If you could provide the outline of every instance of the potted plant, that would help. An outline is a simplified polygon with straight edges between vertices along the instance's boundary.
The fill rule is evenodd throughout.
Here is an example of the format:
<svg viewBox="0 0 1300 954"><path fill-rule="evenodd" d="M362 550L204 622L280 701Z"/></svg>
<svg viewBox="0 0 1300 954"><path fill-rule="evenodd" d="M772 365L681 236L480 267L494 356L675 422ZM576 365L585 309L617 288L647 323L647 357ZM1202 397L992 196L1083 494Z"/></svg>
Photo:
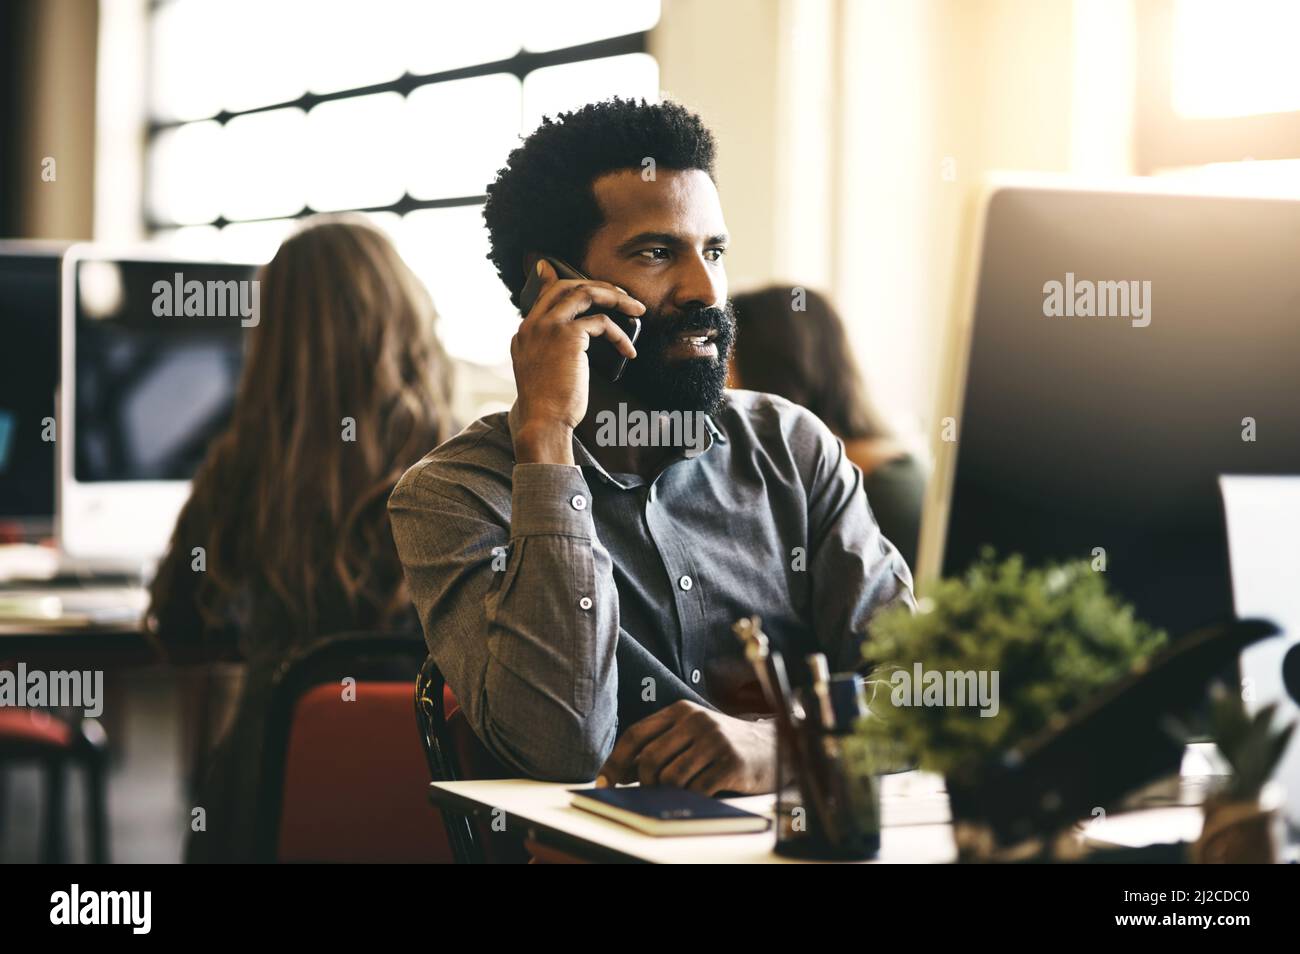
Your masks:
<svg viewBox="0 0 1300 954"><path fill-rule="evenodd" d="M1246 711L1240 694L1231 692L1220 683L1213 686L1209 717L1210 733L1231 772L1204 803L1204 822L1202 832L1192 849L1192 860L1198 863L1276 863L1282 824L1276 805L1263 805L1261 796L1289 743L1296 724L1274 729L1275 704L1263 705L1252 718Z"/></svg>
<svg viewBox="0 0 1300 954"><path fill-rule="evenodd" d="M1029 569L1018 555L999 563L990 549L962 577L940 581L920 600L915 615L903 607L887 611L874 618L862 652L874 668L869 683L870 714L860 723L859 733L896 760L901 752L921 769L940 773L947 779L959 849L963 856L989 854L989 832L979 830L968 794L985 772L1019 744L1065 722L1067 715L1112 683L1141 668L1165 641L1165 634L1134 617L1133 609L1109 594L1103 574L1085 561Z"/></svg>

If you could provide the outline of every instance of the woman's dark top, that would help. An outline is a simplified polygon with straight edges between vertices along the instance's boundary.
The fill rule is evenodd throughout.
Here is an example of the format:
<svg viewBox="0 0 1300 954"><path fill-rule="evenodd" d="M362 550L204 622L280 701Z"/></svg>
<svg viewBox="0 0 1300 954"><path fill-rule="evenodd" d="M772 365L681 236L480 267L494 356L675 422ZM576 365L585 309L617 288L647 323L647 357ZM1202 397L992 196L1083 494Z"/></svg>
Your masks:
<svg viewBox="0 0 1300 954"><path fill-rule="evenodd" d="M880 464L863 479L870 508L885 537L896 547L910 568L915 572L926 477L923 469L917 460L908 454Z"/></svg>

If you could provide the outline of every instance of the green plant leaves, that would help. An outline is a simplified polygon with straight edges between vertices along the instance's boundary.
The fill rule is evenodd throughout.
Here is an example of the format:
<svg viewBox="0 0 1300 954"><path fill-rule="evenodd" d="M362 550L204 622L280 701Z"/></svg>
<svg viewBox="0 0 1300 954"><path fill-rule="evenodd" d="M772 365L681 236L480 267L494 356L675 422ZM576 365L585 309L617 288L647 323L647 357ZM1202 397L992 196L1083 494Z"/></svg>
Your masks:
<svg viewBox="0 0 1300 954"><path fill-rule="evenodd" d="M938 582L915 615L902 606L877 615L863 647L864 657L877 668L872 677L887 680L877 690L870 717L862 722L862 732L883 742L901 743L926 769L943 773L978 763L1025 740L1049 724L1057 722L1101 688L1117 680L1165 643L1165 633L1137 620L1131 607L1118 602L1107 590L1103 573L1094 572L1086 561L1028 569L1018 555L999 563L988 549L962 577ZM887 682L892 666L910 670L919 661L926 671L999 671L1000 706L997 715L986 719L975 706L893 706Z"/></svg>

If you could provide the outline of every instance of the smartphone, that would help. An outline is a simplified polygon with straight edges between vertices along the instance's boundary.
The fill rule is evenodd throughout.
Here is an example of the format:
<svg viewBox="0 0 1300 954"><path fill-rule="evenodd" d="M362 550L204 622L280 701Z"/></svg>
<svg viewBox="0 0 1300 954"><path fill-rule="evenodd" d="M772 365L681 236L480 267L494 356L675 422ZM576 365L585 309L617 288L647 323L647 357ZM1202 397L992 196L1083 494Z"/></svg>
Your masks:
<svg viewBox="0 0 1300 954"><path fill-rule="evenodd" d="M588 350L588 359L595 372L611 382L617 382L621 377L629 360L604 336L591 338ZM606 314L618 325L635 345L641 329L641 319L599 306L595 306L574 318L583 318L598 314ZM520 311L526 316L531 310L542 290L543 283L535 268L529 270L525 285L520 294ZM545 256L560 279L584 280L588 277L558 258Z"/></svg>

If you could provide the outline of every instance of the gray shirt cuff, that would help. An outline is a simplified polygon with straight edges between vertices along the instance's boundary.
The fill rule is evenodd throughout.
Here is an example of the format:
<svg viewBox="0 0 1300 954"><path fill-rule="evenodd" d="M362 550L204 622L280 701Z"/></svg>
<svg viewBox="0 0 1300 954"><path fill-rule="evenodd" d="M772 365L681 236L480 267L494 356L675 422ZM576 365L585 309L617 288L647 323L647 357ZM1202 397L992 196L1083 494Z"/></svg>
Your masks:
<svg viewBox="0 0 1300 954"><path fill-rule="evenodd" d="M591 511L591 496L581 469L574 465L538 463L523 463L514 465L512 477L512 499L511 538L552 534L595 539L595 529Z"/></svg>

